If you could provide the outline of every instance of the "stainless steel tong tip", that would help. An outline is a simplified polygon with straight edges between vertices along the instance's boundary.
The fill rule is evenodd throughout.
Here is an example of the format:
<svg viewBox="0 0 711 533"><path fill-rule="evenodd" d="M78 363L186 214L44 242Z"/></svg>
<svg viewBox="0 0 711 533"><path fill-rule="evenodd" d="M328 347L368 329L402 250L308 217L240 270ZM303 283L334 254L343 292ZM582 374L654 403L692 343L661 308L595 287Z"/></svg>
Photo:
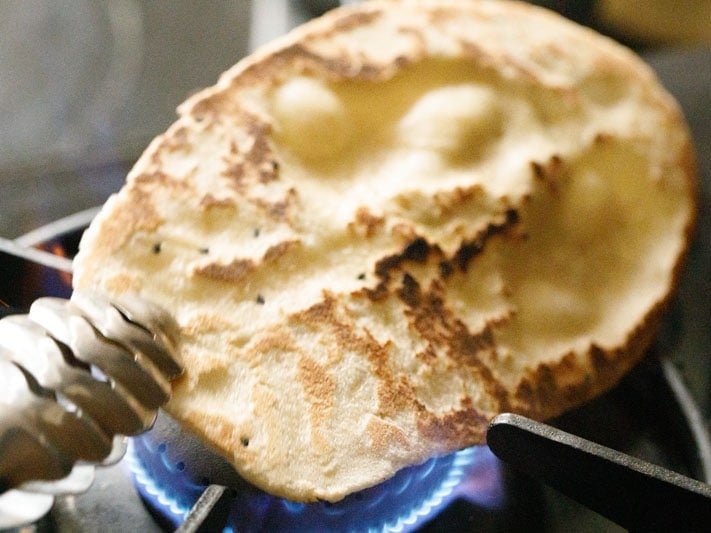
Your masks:
<svg viewBox="0 0 711 533"><path fill-rule="evenodd" d="M155 304L135 295L115 299L96 293L76 291L71 299L41 298L35 301L27 315L11 315L0 320L0 496L13 489L51 495L82 492L92 484L94 466L116 463L126 451L126 435L134 435L148 430L155 420L158 410L170 397L170 381L182 373L182 364L178 355L178 326L170 314Z"/></svg>
<svg viewBox="0 0 711 533"><path fill-rule="evenodd" d="M160 306L134 295L128 295L110 300L101 294L76 291L72 296L70 305L75 306L76 310L85 317L107 338L126 345L145 356L169 379L177 377L183 372L182 363L176 348L179 327L171 315Z"/></svg>

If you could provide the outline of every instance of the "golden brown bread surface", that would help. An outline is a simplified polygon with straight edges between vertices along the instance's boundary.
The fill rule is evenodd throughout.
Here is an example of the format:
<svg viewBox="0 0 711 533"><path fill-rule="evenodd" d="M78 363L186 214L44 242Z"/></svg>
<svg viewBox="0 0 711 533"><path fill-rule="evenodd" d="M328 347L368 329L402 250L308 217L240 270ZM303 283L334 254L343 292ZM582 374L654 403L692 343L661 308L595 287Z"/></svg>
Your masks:
<svg viewBox="0 0 711 533"><path fill-rule="evenodd" d="M136 291L171 310L180 324L186 371L167 410L231 461L242 476L269 492L295 500L336 500L387 478L403 467L483 441L489 418L502 411L516 411L542 420L574 407L614 385L644 354L675 283L695 216L695 168L687 129L676 105L645 65L628 50L543 10L506 1L370 2L335 11L302 27L235 65L215 85L190 98L179 108L180 119L150 145L130 173L122 191L110 198L83 238L75 266L75 286L118 293Z"/></svg>

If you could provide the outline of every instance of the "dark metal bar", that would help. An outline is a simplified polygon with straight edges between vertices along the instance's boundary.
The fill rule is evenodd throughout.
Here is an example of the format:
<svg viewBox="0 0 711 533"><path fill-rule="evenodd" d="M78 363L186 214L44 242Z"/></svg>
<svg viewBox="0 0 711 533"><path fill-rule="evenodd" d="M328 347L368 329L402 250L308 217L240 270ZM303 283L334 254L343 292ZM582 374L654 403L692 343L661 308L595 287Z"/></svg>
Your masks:
<svg viewBox="0 0 711 533"><path fill-rule="evenodd" d="M494 417L487 434L488 445L498 457L512 466L556 489L629 530L640 531L708 531L711 526L711 486L701 482L589 441L519 415L507 413Z"/></svg>
<svg viewBox="0 0 711 533"><path fill-rule="evenodd" d="M226 487L218 485L210 485L205 490L190 511L182 524L176 531L176 533L208 533L216 531L222 531L226 525L229 514L231 503L234 498L233 492Z"/></svg>

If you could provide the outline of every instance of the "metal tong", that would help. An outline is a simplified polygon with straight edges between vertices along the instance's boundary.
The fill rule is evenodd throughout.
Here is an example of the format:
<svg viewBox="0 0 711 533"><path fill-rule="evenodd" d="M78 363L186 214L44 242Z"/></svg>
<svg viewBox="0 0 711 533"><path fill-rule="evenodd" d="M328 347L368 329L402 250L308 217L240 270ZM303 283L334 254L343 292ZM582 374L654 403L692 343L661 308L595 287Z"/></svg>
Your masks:
<svg viewBox="0 0 711 533"><path fill-rule="evenodd" d="M176 348L178 327L171 315L156 305L134 295L112 300L98 294L75 291L70 300L49 297L36 300L27 315L11 315L0 320L0 496L19 488L27 492L49 495L84 492L92 484L94 465L110 465L121 459L126 449L126 437L143 433L153 425L158 409L170 398L170 381L180 375L183 369Z"/></svg>

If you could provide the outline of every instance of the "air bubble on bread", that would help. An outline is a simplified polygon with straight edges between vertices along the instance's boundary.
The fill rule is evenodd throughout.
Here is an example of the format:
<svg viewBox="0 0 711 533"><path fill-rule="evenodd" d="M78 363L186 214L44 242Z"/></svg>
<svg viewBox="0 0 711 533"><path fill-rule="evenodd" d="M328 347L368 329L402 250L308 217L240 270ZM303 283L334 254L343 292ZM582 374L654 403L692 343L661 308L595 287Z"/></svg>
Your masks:
<svg viewBox="0 0 711 533"><path fill-rule="evenodd" d="M426 93L415 103L398 124L398 136L407 147L437 151L446 157L458 159L476 154L489 142L500 135L502 117L495 93L487 87L471 84L452 85L436 88Z"/></svg>
<svg viewBox="0 0 711 533"><path fill-rule="evenodd" d="M338 96L323 82L302 76L290 80L276 90L273 97L272 106L276 132L288 149L300 157L306 159L326 158L338 155L345 147L348 137L349 123L346 111Z"/></svg>

